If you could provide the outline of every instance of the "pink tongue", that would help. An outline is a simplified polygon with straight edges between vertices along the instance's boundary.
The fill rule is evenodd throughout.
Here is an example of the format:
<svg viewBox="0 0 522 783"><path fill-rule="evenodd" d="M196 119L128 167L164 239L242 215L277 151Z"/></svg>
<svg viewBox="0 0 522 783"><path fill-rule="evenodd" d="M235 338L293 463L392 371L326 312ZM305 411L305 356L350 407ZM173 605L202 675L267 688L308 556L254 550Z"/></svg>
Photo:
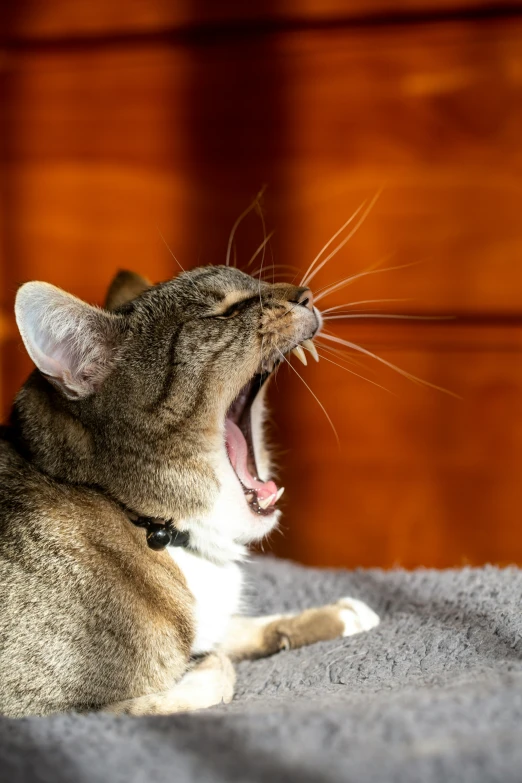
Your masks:
<svg viewBox="0 0 522 783"><path fill-rule="evenodd" d="M248 447L245 439L239 427L232 420L227 419L225 424L226 434L226 447L230 461L237 475L244 486L256 491L258 498L263 499L267 498L274 494L279 490L273 481L262 482L252 476L249 471L247 465Z"/></svg>

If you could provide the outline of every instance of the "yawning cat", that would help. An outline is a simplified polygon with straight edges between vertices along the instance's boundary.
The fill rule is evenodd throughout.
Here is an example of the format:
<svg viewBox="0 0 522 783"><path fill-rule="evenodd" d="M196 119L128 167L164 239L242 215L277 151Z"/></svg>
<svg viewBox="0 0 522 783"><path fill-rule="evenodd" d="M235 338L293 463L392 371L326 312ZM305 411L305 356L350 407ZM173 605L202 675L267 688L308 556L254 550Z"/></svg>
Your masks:
<svg viewBox="0 0 522 783"><path fill-rule="evenodd" d="M250 543L262 539L278 522L280 489L272 479L263 437L264 397L271 373L290 351L316 353L312 340L322 325L309 288L260 281L233 267L200 267L154 287L133 273L122 272L113 280L104 309L93 307L51 285L37 281L23 285L16 298L16 318L25 346L36 368L16 398L9 424L1 430L0 448L0 712L10 716L97 709L136 714L177 712L210 706L233 698L234 675L231 659L269 655L279 650L367 630L378 624L378 618L364 603L350 599L299 614L256 618L240 617L242 581L240 566Z"/></svg>

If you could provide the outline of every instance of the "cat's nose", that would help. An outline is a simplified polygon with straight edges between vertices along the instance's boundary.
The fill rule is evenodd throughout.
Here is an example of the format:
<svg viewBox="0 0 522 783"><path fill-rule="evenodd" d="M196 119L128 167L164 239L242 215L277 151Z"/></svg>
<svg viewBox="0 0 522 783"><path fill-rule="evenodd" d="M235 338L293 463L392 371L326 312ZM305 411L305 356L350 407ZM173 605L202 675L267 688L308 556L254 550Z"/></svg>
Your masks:
<svg viewBox="0 0 522 783"><path fill-rule="evenodd" d="M304 289L300 289L299 295L297 301L299 305L306 307L312 311L313 311L313 295L310 289L306 288L302 288Z"/></svg>

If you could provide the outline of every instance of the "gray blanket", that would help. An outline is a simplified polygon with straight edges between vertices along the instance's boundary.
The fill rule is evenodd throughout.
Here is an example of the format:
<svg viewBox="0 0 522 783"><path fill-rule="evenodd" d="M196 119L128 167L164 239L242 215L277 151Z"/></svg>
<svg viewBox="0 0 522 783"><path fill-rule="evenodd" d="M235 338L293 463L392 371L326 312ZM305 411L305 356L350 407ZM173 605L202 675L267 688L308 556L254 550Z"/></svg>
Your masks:
<svg viewBox="0 0 522 783"><path fill-rule="evenodd" d="M522 570L470 569L443 572L317 571L270 559L260 559L249 565L251 605L256 613L303 608L349 595L366 600L380 615L383 623L370 633L281 654L265 660L240 664L236 697L233 703L204 712L155 718L115 718L103 715L68 715L18 721L0 719L0 779L7 781L150 783L158 781L300 781L360 781L393 783L467 781L473 783L522 781Z"/></svg>

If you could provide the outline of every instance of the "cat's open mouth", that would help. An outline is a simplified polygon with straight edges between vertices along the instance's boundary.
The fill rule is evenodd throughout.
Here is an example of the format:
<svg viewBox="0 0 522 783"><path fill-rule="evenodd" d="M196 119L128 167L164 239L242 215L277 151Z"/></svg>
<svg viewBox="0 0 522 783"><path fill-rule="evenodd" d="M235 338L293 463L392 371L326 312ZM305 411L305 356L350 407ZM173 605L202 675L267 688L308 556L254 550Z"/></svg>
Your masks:
<svg viewBox="0 0 522 783"><path fill-rule="evenodd" d="M272 480L262 481L258 476L253 440L252 425L252 406L257 396L279 362L277 360L271 370L258 373L245 385L230 407L226 417L225 427L226 447L229 459L242 487L247 501L252 512L266 516L274 513L278 501L285 490L278 487ZM306 365L303 348L299 344L291 350ZM311 340L307 340L303 343L317 361L317 353Z"/></svg>
<svg viewBox="0 0 522 783"><path fill-rule="evenodd" d="M252 425L252 406L256 397L271 373L264 372L255 375L243 388L232 404L227 414L225 425L226 446L230 462L244 491L245 497L252 511L257 514L266 515L272 514L275 510L276 504L282 494L283 490L278 488L273 481L263 481L257 477L257 468L253 442Z"/></svg>

